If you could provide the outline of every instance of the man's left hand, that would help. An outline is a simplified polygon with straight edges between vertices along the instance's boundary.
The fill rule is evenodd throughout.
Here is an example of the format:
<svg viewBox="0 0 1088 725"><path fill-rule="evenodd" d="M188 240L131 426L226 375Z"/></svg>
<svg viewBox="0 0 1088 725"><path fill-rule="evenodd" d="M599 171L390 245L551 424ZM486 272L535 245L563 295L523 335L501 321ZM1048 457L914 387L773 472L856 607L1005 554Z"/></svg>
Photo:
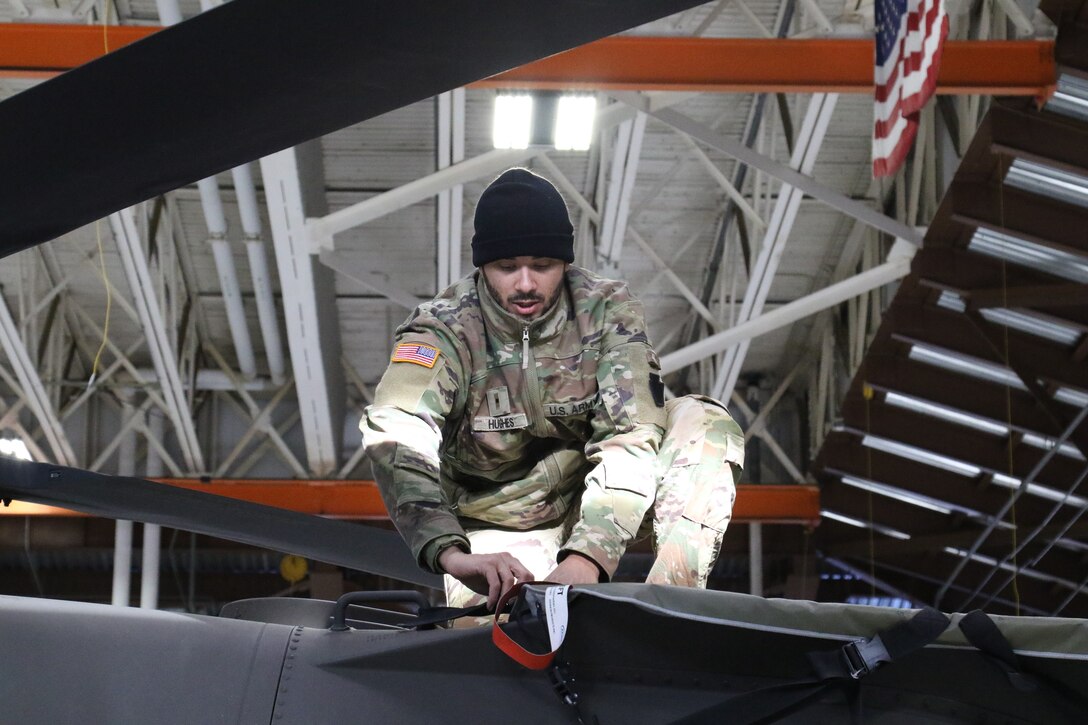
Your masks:
<svg viewBox="0 0 1088 725"><path fill-rule="evenodd" d="M570 553L545 579L546 581L569 585L594 584L599 582L599 570L596 564L589 559L575 553Z"/></svg>

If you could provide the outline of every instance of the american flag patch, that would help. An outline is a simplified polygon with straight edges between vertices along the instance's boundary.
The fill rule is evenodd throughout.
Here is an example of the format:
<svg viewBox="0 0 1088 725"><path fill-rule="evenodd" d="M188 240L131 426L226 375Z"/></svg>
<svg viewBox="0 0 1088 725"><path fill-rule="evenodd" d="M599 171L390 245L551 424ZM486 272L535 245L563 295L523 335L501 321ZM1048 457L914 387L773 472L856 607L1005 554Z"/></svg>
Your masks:
<svg viewBox="0 0 1088 725"><path fill-rule="evenodd" d="M391 362L407 362L416 364L431 368L434 366L439 356L439 352L436 347L415 343L401 343L395 347L392 355Z"/></svg>

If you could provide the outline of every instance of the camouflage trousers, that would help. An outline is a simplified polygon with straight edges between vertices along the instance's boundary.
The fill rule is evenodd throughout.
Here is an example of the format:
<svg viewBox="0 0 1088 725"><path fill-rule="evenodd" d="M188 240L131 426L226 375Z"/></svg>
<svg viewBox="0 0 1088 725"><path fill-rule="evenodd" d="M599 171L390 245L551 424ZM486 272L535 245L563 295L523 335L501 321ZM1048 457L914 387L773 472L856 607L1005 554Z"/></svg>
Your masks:
<svg viewBox="0 0 1088 725"><path fill-rule="evenodd" d="M666 402L667 427L657 458L659 474L655 501L648 512L634 541L653 535L654 558L646 583L704 588L730 519L744 457L744 434L719 402L700 396L686 396ZM572 519L557 525L528 530L478 529L467 532L473 553L507 552L514 556L539 579L545 578L556 566L556 557L571 530ZM465 607L481 603L486 600L449 575L444 578L448 606Z"/></svg>

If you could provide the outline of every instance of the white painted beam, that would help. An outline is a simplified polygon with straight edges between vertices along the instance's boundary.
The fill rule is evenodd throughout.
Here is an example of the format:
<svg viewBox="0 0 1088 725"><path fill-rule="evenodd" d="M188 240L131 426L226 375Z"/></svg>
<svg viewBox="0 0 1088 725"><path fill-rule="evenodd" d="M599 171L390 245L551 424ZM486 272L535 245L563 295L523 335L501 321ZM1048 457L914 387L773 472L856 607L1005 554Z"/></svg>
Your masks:
<svg viewBox="0 0 1088 725"><path fill-rule="evenodd" d="M737 321L742 324L759 315L762 311L787 244L804 194L798 189L784 183L780 189L750 279ZM815 94L811 97L794 150L790 165L807 175L811 174L837 102L838 94ZM734 389L744 363L750 340L745 340L727 351L721 365L711 394L719 399L727 399Z"/></svg>
<svg viewBox="0 0 1088 725"><path fill-rule="evenodd" d="M437 291L443 290L461 277L463 184L458 183L437 193ZM465 153L465 92L462 87L439 95L437 99L437 112L438 141L436 169L441 170L463 161Z"/></svg>
<svg viewBox="0 0 1088 725"><path fill-rule="evenodd" d="M906 276L910 270L910 263L914 250L902 243L897 243L889 255L889 261L868 271L837 283L805 297L800 298L742 324L712 335L702 340L663 356L661 360L662 374L668 374L725 350L741 341L767 333L863 293Z"/></svg>
<svg viewBox="0 0 1088 725"><path fill-rule="evenodd" d="M318 257L321 263L372 291L409 310L413 310L421 303L427 301L426 298L417 298L409 292L400 288L385 286L370 279L369 270L363 269L350 258L339 252L322 250Z"/></svg>
<svg viewBox="0 0 1088 725"><path fill-rule="evenodd" d="M266 251L266 244L263 239L256 191L249 163L232 169L232 173L242 224L259 322L270 375L274 384L281 385L286 377L286 365Z"/></svg>
<svg viewBox="0 0 1088 725"><path fill-rule="evenodd" d="M140 608L157 609L158 603L160 564L161 526L156 524L144 524L141 570L141 583ZM163 475L163 465L162 460L153 446L149 444L146 456L146 474L148 478L157 478ZM148 437L161 440L164 429L164 418L159 410L151 410L147 416L147 425Z"/></svg>
<svg viewBox="0 0 1088 725"><path fill-rule="evenodd" d="M601 226L598 253L599 262L607 269L616 270L622 255L622 248L627 229L627 222L645 130L646 118L645 113L637 113L634 119L622 122L618 128L611 166L609 184L601 219Z"/></svg>
<svg viewBox="0 0 1088 725"><path fill-rule="evenodd" d="M339 332L335 315L334 288L318 288L318 275L322 270L330 276L322 284L332 287L331 271L317 265L306 220L297 150L292 148L264 157L260 161L280 282L288 340L309 467L315 476L331 475L338 467L339 438L342 422L332 399L333 378L330 374L329 364L339 365ZM327 306L333 306L332 310L319 310L319 293ZM322 349L331 338L335 351Z"/></svg>
<svg viewBox="0 0 1088 725"><path fill-rule="evenodd" d="M137 230L133 207L110 215L109 220L124 271L147 341L154 367L157 373L168 415L177 437L184 461L190 473L198 475L204 473L204 460L182 383L177 357L171 344L167 325L156 297L148 262Z"/></svg>
<svg viewBox="0 0 1088 725"><path fill-rule="evenodd" d="M77 466L77 460L63 427L23 340L19 335L17 326L2 295L0 295L0 343L3 347L19 383L23 397L28 407L38 420L52 452L54 462L67 466Z"/></svg>
<svg viewBox="0 0 1088 725"><path fill-rule="evenodd" d="M809 176L760 154L734 139L724 136L700 123L672 109L653 109L644 97L634 93L612 92L615 98L636 108L708 146L729 155L790 185L842 212L892 236L921 247L922 236L910 226L889 217L875 210L865 203L855 200L818 182Z"/></svg>
<svg viewBox="0 0 1088 725"><path fill-rule="evenodd" d="M307 222L312 249L315 253L321 249L335 249L334 235L420 202L446 189L481 177L498 173L512 166L522 163L543 152L532 149L494 150L450 166L396 188L324 216L311 218ZM262 172L265 163L262 159Z"/></svg>

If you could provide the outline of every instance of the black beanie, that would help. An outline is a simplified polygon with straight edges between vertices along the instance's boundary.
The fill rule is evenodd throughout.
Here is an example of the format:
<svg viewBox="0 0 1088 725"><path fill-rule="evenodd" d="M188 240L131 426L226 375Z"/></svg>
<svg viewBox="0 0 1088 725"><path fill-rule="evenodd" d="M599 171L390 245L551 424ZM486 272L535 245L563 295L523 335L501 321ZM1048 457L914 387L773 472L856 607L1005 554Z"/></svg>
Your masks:
<svg viewBox="0 0 1088 725"><path fill-rule="evenodd" d="M475 233L472 239L472 259L474 266L480 267L494 260L522 256L548 257L570 262L574 261L573 229L563 197L549 181L523 168L513 168L504 172L485 189L476 207L474 222Z"/></svg>

